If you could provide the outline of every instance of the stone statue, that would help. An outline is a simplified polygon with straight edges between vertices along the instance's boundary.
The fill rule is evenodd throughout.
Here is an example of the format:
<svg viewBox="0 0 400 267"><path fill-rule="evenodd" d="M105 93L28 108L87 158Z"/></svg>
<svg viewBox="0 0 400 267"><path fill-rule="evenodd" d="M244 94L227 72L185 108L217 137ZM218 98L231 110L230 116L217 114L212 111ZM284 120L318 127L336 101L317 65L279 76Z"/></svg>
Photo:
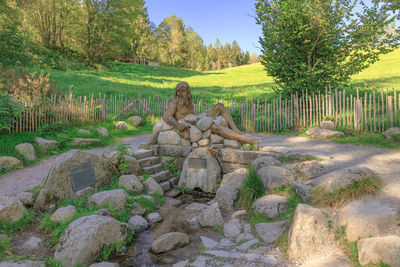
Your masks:
<svg viewBox="0 0 400 267"><path fill-rule="evenodd" d="M194 112L194 107L191 93L191 89L188 83L184 82L180 82L176 87L174 97L172 97L168 104L167 109L163 116L164 121L170 125L175 127L183 138L190 139L190 133L189 133L191 125L183 120L183 119L189 115L195 116L199 119L207 116L214 120L217 116L222 116L227 122L229 128L213 123L211 127L211 132L219 135L227 139L239 141L240 143L257 144L258 142L257 138L254 138L242 135L241 133L235 124L230 114L222 103L216 104L211 110L206 113L196 114ZM153 133L153 135L147 144L154 144L157 137L157 133Z"/></svg>

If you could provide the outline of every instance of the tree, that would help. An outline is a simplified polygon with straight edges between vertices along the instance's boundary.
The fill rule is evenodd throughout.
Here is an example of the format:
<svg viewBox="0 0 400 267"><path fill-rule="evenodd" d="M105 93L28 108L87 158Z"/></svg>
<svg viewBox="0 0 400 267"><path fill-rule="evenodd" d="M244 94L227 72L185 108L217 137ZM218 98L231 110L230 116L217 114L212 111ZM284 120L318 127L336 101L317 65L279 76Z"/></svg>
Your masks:
<svg viewBox="0 0 400 267"><path fill-rule="evenodd" d="M394 36L381 37L385 35L385 29L393 20L386 11L381 9L378 4L373 4L369 7L356 0L257 0L256 5L257 21L262 27L263 35L260 39L262 50L262 62L268 75L273 77L277 85L277 90L289 93L305 89L316 91L323 89L327 86L340 87L347 86L351 76L359 72L378 60L379 55L393 50L398 44L398 38ZM355 7L358 3L363 11L359 13L355 12Z"/></svg>

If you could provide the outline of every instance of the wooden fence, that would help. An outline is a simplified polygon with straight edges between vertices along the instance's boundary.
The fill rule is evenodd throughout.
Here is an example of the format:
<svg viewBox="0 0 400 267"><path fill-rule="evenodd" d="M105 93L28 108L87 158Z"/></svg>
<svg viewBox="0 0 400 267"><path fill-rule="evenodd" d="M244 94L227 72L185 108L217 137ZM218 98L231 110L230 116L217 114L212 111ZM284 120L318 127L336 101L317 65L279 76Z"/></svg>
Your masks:
<svg viewBox="0 0 400 267"><path fill-rule="evenodd" d="M356 96L346 94L346 91L326 90L325 93L309 94L306 90L299 94L292 94L289 98L263 99L255 102L236 100L229 101L216 99L211 103L205 103L200 99L194 100L195 113L205 112L218 102L224 103L240 129L248 132L277 131L288 129L299 129L317 125L328 116L336 122L337 127L351 129L355 131L381 132L392 126L400 126L400 94L394 91L365 93L361 96L358 91ZM95 95L75 97L71 94L60 96L54 96L46 99L38 98L22 101L24 108L21 116L17 118L11 130L15 133L36 131L44 125L59 122L71 125L89 121L104 121L133 114L162 116L166 109L168 99L155 96L146 98L139 96L135 97Z"/></svg>

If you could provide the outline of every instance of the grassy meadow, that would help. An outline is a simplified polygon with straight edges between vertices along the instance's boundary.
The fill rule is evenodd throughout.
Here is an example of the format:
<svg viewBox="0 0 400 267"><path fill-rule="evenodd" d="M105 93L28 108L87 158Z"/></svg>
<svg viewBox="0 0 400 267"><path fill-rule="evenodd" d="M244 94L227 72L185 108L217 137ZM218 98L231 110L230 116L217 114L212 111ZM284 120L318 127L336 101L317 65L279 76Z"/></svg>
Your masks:
<svg viewBox="0 0 400 267"><path fill-rule="evenodd" d="M55 86L61 92L72 92L76 95L86 95L92 93L135 95L139 93L143 96L153 96L170 97L176 84L181 81L185 81L190 84L195 98L201 98L205 101L210 101L216 99L222 99L229 100L233 98L251 100L274 97L274 83L272 78L267 76L260 63L215 71L198 71L166 67L157 67L126 63L111 63L103 70L95 70L63 71L49 70ZM357 86L361 90L372 90L400 88L400 49L381 56L381 60L377 62L364 71L353 77L349 91L354 93Z"/></svg>

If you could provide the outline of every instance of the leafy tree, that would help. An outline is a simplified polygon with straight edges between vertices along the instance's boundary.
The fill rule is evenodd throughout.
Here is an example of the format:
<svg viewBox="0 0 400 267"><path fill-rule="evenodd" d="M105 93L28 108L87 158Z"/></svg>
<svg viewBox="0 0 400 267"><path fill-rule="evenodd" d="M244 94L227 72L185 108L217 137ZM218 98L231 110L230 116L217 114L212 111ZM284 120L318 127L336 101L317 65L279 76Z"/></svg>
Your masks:
<svg viewBox="0 0 400 267"><path fill-rule="evenodd" d="M398 38L392 35L381 38L386 34L385 29L393 20L386 11L381 9L378 4L373 4L369 7L356 0L256 0L257 21L262 27L263 35L260 39L263 54L262 61L268 75L272 76L277 84L277 90L289 93L305 89L316 91L328 86L339 87L347 86L351 76L359 72L378 60L379 55L393 50L398 44ZM354 12L357 4L361 5L362 13Z"/></svg>

